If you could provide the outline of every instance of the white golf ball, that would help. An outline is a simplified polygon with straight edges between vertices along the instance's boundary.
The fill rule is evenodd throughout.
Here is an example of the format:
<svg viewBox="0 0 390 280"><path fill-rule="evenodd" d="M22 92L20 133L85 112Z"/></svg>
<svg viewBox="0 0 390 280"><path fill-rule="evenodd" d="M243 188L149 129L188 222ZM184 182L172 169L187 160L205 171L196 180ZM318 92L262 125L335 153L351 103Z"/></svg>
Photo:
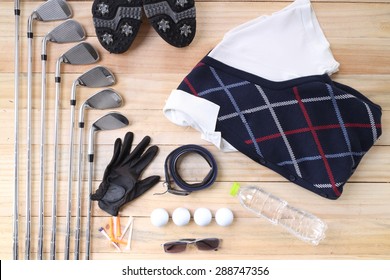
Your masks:
<svg viewBox="0 0 390 280"><path fill-rule="evenodd" d="M181 207L180 208L176 208L172 214L172 219L174 223L178 226L183 226L188 224L191 216L189 210L185 208Z"/></svg>
<svg viewBox="0 0 390 280"><path fill-rule="evenodd" d="M226 208L222 208L218 209L215 215L215 219L217 224L225 227L231 225L233 221L234 216L232 211L230 209Z"/></svg>
<svg viewBox="0 0 390 280"><path fill-rule="evenodd" d="M169 214L168 213L165 209L161 208L157 208L153 210L150 217L151 221L151 222L154 226L159 227L165 226L168 222L169 218Z"/></svg>
<svg viewBox="0 0 390 280"><path fill-rule="evenodd" d="M212 215L210 210L206 208L199 208L195 210L194 215L194 220L197 225L202 226L206 226L210 223L212 219Z"/></svg>

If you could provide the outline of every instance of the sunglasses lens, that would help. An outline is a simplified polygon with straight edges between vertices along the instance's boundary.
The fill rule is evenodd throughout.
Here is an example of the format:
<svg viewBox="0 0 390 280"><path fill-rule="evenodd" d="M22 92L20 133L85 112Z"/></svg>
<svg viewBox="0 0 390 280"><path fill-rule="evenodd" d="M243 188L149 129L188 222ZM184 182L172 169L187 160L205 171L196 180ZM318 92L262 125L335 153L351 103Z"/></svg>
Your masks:
<svg viewBox="0 0 390 280"><path fill-rule="evenodd" d="M218 238L206 238L208 239L204 239L196 241L196 245L199 250L214 250L218 249L220 241Z"/></svg>
<svg viewBox="0 0 390 280"><path fill-rule="evenodd" d="M182 252L186 250L187 243L186 242L182 242L176 241L178 242L168 242L163 245L164 251L167 253L178 253Z"/></svg>

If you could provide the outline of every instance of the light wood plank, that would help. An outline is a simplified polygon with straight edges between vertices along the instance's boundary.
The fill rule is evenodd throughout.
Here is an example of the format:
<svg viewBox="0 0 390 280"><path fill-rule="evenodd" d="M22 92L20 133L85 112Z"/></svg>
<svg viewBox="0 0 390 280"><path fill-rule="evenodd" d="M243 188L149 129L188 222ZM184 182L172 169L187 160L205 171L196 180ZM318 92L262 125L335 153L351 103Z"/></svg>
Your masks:
<svg viewBox="0 0 390 280"><path fill-rule="evenodd" d="M239 179L246 181L286 181L286 179L269 169L253 161L240 153L224 153L220 152L214 147L207 147L215 158L220 167L220 171L217 179L221 181L233 181ZM375 146L366 154L354 175L350 178L350 182L390 182L390 175L388 171L390 167L390 146ZM112 156L112 152L113 146L112 145L100 145L96 147L94 167L95 178L102 178L104 171ZM156 158L146 171L145 175L152 174L163 176L163 168L165 159L168 154L178 146L165 146L160 145L160 149ZM66 181L68 176L68 150L66 146L59 146L58 179ZM2 145L0 148L4 155L2 159L5 166L1 172L2 176L12 177L13 172L13 156L5 154L4 150L11 150L13 145ZM32 171L32 177L39 179L39 153L38 146L33 146L32 155L32 164L34 167ZM49 150L46 166L47 170L47 174L52 174L53 166L53 159ZM196 170L203 172L205 169L200 168L196 162L190 162L186 168L189 171ZM21 159L19 164L21 172L20 177L21 179L25 178L26 160ZM24 151L22 145L20 151ZM83 168L86 173L87 168Z"/></svg>
<svg viewBox="0 0 390 280"><path fill-rule="evenodd" d="M369 1L361 0L314 0L313 6L336 59L341 63L340 70L332 79L355 88L383 107L383 135L365 157L357 170L345 187L343 195L336 201L327 200L287 181L272 171L260 166L239 153L225 154L201 139L195 129L179 127L169 122L162 114L162 109L169 94L200 59L221 40L225 32L238 25L263 14L270 14L288 5L292 1L197 0L197 36L189 48L177 49L165 43L145 20L131 50L121 55L109 55L99 44L96 38L90 12L92 1L69 1L74 11L74 19L79 20L86 29L91 43L99 49L102 58L99 64L109 67L116 74L118 82L114 87L123 95L126 104L118 110L130 119L131 125L126 129L96 134L97 152L93 185L97 188L111 155L115 138L122 137L127 130L135 131L135 145L146 135L151 135L153 144L160 146L160 153L143 175L159 174L163 179L163 164L168 153L179 146L190 143L203 145L214 154L220 168L217 182L209 189L194 193L187 197L177 197L169 194L158 196L152 194L163 191L162 181L140 198L125 206L121 212L123 225L130 214L136 218L131 252L117 253L96 231L97 227L106 225L108 217L94 202L93 219L92 259L177 259L176 255L163 254L159 245L165 241L186 237L200 237L214 235L223 239L222 249L217 252L198 252L193 247L179 257L183 259L203 260L209 259L390 259L390 210L388 203L390 196L390 134L387 129L390 125L390 99L388 93L390 86L390 0ZM3 38L0 42L1 120L0 150L2 167L0 174L0 259L12 259L13 143L13 59L14 27L13 0L6 0L1 2L0 17ZM286 200L292 205L317 215L328 224L327 237L317 248L301 242L282 229L254 216L243 208L228 192L232 182L238 180L244 185L257 185ZM63 65L62 72L58 212L58 258L63 259L67 187L69 109L68 102L71 83L82 73L96 65L80 66ZM42 36L60 22L42 23L35 22L34 27L33 127L32 257L36 258L38 221L39 157L40 60L39 55ZM155 207L165 207L171 214L176 207L187 207L192 212L199 207L208 207L214 213L219 207L229 207L234 211L235 221L230 228L221 228L214 223L204 228L195 225L193 221L183 229L173 225L172 220L166 228L155 228L150 224L149 215ZM20 33L21 49L20 114L20 174L19 213L21 258L24 250L25 208L26 78L27 48L25 34L28 14L43 1L21 1L22 11ZM53 166L53 148L54 66L56 58L72 45L49 45L47 112L45 219L44 253L48 259L51 219L51 194ZM192 181L201 180L206 169L198 159L192 157L185 165L182 175ZM87 166L84 162L83 183L82 230L85 231ZM72 228L71 249L73 253L76 197L74 180L72 202ZM82 88L77 91L79 103L98 90ZM105 112L89 111L86 116L88 124ZM82 258L84 253L84 235L82 235Z"/></svg>
<svg viewBox="0 0 390 280"><path fill-rule="evenodd" d="M157 110L161 111L171 91L177 88L185 76L189 73L191 66L189 65L188 69L181 70L176 73L167 73L153 74L143 73L127 74L113 72L118 82L111 87L118 91L124 100L123 109L136 109ZM390 111L390 102L387 96L390 86L390 75L348 75L341 72L332 76L333 80L352 87L359 91L375 103L379 104L383 110ZM13 81L14 75L10 73L1 74L2 80L2 88L4 91L0 97L0 103L3 110L7 109L7 112L14 108L14 102ZM69 108L69 102L72 84L82 73L66 73L62 79L61 87L60 106L64 109ZM55 100L55 91L54 74L51 73L47 75L47 83L46 106L47 110L54 109ZM41 84L41 74L37 73L33 75L33 108L39 110L40 106ZM91 95L102 89L78 87L76 90L77 108ZM19 98L20 110L25 109L27 101L26 92L26 76L20 77L20 94ZM92 65L84 70L88 70L97 65Z"/></svg>
<svg viewBox="0 0 390 280"><path fill-rule="evenodd" d="M357 183L351 182L346 185L343 195L337 200L329 200L307 191L289 182L246 181L242 180L239 182L243 186L257 186L287 201L290 205L305 210L325 219L339 218L350 219L371 218L386 219L390 217L390 210L386 202L390 197L388 190L390 186L389 183ZM236 218L252 218L253 214L241 207L238 202L237 198L230 196L229 192L233 182L229 181L219 181L207 190L192 193L189 197L178 197L170 194L158 195L153 194L163 192L164 188L160 182L140 198L133 201L122 208L120 215L125 217L131 215L139 217L148 217L153 210L158 207L165 208L171 215L176 207L186 207L193 213L197 207L208 207L214 215L219 208L228 207L233 211ZM1 181L2 186L8 186L2 189L0 209L3 217L12 217L12 181ZM58 217L66 217L67 189L67 181L60 181L58 187ZM52 189L52 181L47 179L45 195L45 216L51 217ZM38 194L39 182L33 181L32 216L38 217ZM84 177L82 196L82 216L86 217L87 209L87 201L88 197L86 181ZM19 198L19 212L21 217L25 217L25 188L21 187ZM72 196L72 216L75 217L76 211L76 182L74 180ZM93 216L109 216L103 211L94 202ZM100 180L95 180L94 188L98 187ZM52 225L49 220L46 225ZM349 211L342 211L347 207Z"/></svg>
<svg viewBox="0 0 390 280"><path fill-rule="evenodd" d="M191 64L185 69L190 69L203 56L221 39L224 33L241 22L245 22L259 15L278 10L287 3L264 3L260 2L242 3L231 3L227 6L223 3L210 3L199 3L198 12L198 36L188 48L172 51L172 47L167 44L145 23L131 50L124 55L109 55L99 44L94 36L94 31L89 14L90 10L90 3L78 3L78 9L73 18L79 19L87 29L89 37L88 41L92 42L101 51L102 57L101 63L111 67L117 73L151 72L160 73L172 69L177 69L177 64L183 65L183 61L188 61L188 57L192 57ZM318 3L315 7L323 29L331 44L335 57L341 62L343 73L350 74L360 74L368 72L374 74L389 74L389 48L390 44L388 36L390 13L389 5L372 3L350 4L340 4ZM35 54L34 71L38 71L40 45L41 37L59 23L36 24ZM2 41L0 45L0 55L6 59L0 66L0 72L5 72L4 66L13 65L13 56L8 54L9 50ZM49 57L56 58L68 49L68 44L49 48L48 53ZM81 72L85 67L64 67L64 73L71 71ZM26 49L24 45L21 52L22 61L26 61ZM130 65L123 65L122 61L124 56L128 57ZM13 36L13 28L5 28L10 32L7 36ZM53 72L54 63L49 64L48 71ZM26 14L22 21L21 26L25 26ZM158 61L152 54L165 59ZM26 63L22 63L22 72L24 72ZM215 14L212 10L225 11ZM23 36L21 40L23 45L26 40ZM227 23L224 18L225 16L230 19ZM3 25L10 24L5 19ZM337 28L342 25L347 28ZM264 5L269 9L264 10ZM26 5L35 3L24 3ZM36 6L32 4L31 9Z"/></svg>
<svg viewBox="0 0 390 280"><path fill-rule="evenodd" d="M317 247L304 243L288 233L281 227L271 225L267 220L256 218L246 218L236 219L230 227L220 227L214 223L206 227L199 227L192 221L186 227L177 227L171 221L166 227L156 228L151 225L148 218L135 218L131 253L118 253L97 230L98 227L106 225L109 219L96 217L92 222L92 252L104 253L106 258L114 254L123 258L130 256L140 258L145 254L152 255L156 258L173 258L175 257L162 253L160 245L165 242L185 237L207 237L214 236L223 239L219 252L199 252L194 248L190 248L180 256L198 259L222 259L233 255L238 259L243 259L248 255L273 256L286 257L295 255L326 256L330 257L336 255L352 255L356 257L368 255L374 255L389 258L390 242L387 235L389 224L388 220L363 219L358 223L352 219L324 219L328 226L325 239ZM57 250L59 259L63 258L62 254L64 246L64 234L65 230L64 219L59 218L57 228ZM46 228L45 232L44 245L44 251L48 253L50 238L50 228ZM34 237L31 241L33 259L36 251L37 241ZM4 229L9 228L10 223L7 218L0 222ZM82 232L80 251L84 252L84 232ZM71 252L73 252L74 237L72 233L71 238ZM5 238L2 238L0 242L4 246ZM240 238L235 234L240 231ZM32 236L36 236L34 228ZM23 252L23 242L21 242L21 248ZM5 237L1 232L0 237ZM32 219L35 225L36 219Z"/></svg>
<svg viewBox="0 0 390 280"><path fill-rule="evenodd" d="M129 51L122 55L112 55L103 50L95 37L89 37L86 41L91 43L100 52L100 59L99 63L108 67L116 74L123 73L130 75L145 73L149 75L188 73L212 48L218 44L220 38L205 35L204 37L197 38L189 47L173 51L172 47L157 37L145 37L142 43L136 40L134 43L134 49ZM390 59L388 54L390 51L390 38L341 38L337 37L329 39L335 59L341 63L340 72L343 74L390 74ZM48 52L47 72L52 74L55 70L55 63L58 58L75 44L58 44L48 47ZM12 73L13 69L13 55L9 55L7 48L1 46L0 55L4 58L4 62L0 66L0 72L5 72ZM39 38L34 41L33 72L41 72L41 65L40 56L41 50ZM92 65L68 65L64 64L61 68L61 75L68 73L82 73L90 68ZM27 70L27 49L26 40L22 39L21 60L21 75L24 75ZM125 58L128 63L122 63Z"/></svg>
<svg viewBox="0 0 390 280"><path fill-rule="evenodd" d="M366 2L362 3L353 3L313 3L314 10L325 32L328 37L345 37L349 38L354 37L388 37L389 19L389 6L385 3ZM293 1L283 2L257 2L237 1L226 3L225 1L215 2L208 1L206 2L197 2L196 6L197 10L197 31L199 36L203 37L220 37L227 31L240 24L257 17L266 14L271 14L285 7ZM87 32L88 36L95 36L91 11L92 1L81 2L77 3L70 1L74 13L73 17L82 23ZM27 18L32 12L42 2L26 2L22 1L21 6L22 11L20 27L24 31L27 25ZM14 23L8 20L13 13L13 2L6 2L0 14L0 23L3 27ZM36 22L33 27L34 34L39 37L46 33L58 24L58 22L50 22L48 23ZM158 37L157 33L150 26L145 19L138 38L148 36ZM9 28L4 28L5 36L13 36L14 32L12 24ZM342 25L345 28L337 28ZM23 32L20 36L24 36Z"/></svg>
<svg viewBox="0 0 390 280"><path fill-rule="evenodd" d="M124 130L129 130L135 133L139 137L147 134L151 136L155 144L162 145L174 144L178 145L191 142L199 144L211 144L201 139L200 133L191 127L184 127L176 125L171 122L166 118L161 110L145 110L126 108L114 109L120 112L126 116L129 120L130 124L127 128L120 131L104 132L97 134L99 138L99 144L113 144L115 138L120 137L124 134ZM13 128L13 110L7 110L0 112L0 116L4 121L4 133L0 135L0 144L12 144L14 139ZM59 127L59 143L64 145L69 143L70 124L70 109L63 109L58 113L60 114ZM382 120L382 135L375 144L381 146L390 144L390 132L385 128L390 127L390 111L383 111ZM46 110L46 125L45 132L46 134L45 143L49 145L54 144L54 110ZM85 124L84 135L87 135L89 128L95 120L111 111L109 110L87 110L85 114ZM33 113L32 134L32 144L39 144L41 131L40 122L40 111L34 109ZM26 144L26 110L20 110L20 121L19 144ZM78 122L76 122L74 133L74 144L78 143ZM85 144L88 144L88 138L84 138ZM78 119L78 113L75 118ZM11 153L14 151L7 151Z"/></svg>

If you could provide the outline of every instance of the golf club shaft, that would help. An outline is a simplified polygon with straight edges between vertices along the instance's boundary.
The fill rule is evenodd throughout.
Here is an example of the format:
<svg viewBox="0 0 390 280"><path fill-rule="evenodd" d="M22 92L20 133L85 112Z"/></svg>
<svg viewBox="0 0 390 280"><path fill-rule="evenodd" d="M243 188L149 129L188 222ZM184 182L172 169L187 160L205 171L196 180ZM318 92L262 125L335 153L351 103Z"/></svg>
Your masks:
<svg viewBox="0 0 390 280"><path fill-rule="evenodd" d="M15 25L15 32L14 69L14 188L13 211L13 259L16 260L19 258L19 215L18 206L19 202L18 198L19 194L19 186L18 167L19 149L18 145L19 143L18 139L19 123L19 47L19 25L20 11L19 0L15 0L14 3Z"/></svg>
<svg viewBox="0 0 390 280"><path fill-rule="evenodd" d="M45 152L44 148L45 140L45 115L46 85L46 59L45 55L42 55L41 63L42 67L41 80L41 124L40 147L40 181L39 204L39 222L38 245L38 259L41 260L43 252L43 238L44 216L44 160Z"/></svg>
<svg viewBox="0 0 390 280"><path fill-rule="evenodd" d="M25 259L28 260L30 259L30 251L31 229L31 143L32 105L32 52L33 36L31 31L27 33L28 41L28 56L27 79L27 141L27 160L26 183L26 224L25 247ZM28 25L31 26L32 24L32 18L30 15ZM33 28L29 28L30 31Z"/></svg>
<svg viewBox="0 0 390 280"><path fill-rule="evenodd" d="M90 259L90 247L91 229L90 230L91 223L92 202L89 196L92 192L92 188L93 170L93 160L90 160L89 164L88 181L88 208L87 217L86 236L86 252L85 259L88 260Z"/></svg>
<svg viewBox="0 0 390 280"><path fill-rule="evenodd" d="M50 257L53 261L56 257L56 231L57 209L57 178L58 174L57 170L58 166L58 143L59 117L60 95L60 83L56 76L56 84L55 107L55 114L54 119L55 123L54 132L54 167L53 174L54 172L53 181L52 207L52 233L51 244Z"/></svg>
<svg viewBox="0 0 390 280"><path fill-rule="evenodd" d="M68 179L68 195L67 208L66 225L65 246L65 251L69 256L70 244L70 225L71 213L72 191L72 179L73 153L73 139L74 123L75 105L71 104L70 117L70 133L69 154ZM76 247L75 250L77 249Z"/></svg>
<svg viewBox="0 0 390 280"><path fill-rule="evenodd" d="M77 172L78 176L77 191L77 204L76 221L75 242L75 259L79 259L80 236L81 226L81 211L82 179L81 181L82 173L82 169L83 147L83 129L81 126L79 129L79 139L78 164L78 168Z"/></svg>

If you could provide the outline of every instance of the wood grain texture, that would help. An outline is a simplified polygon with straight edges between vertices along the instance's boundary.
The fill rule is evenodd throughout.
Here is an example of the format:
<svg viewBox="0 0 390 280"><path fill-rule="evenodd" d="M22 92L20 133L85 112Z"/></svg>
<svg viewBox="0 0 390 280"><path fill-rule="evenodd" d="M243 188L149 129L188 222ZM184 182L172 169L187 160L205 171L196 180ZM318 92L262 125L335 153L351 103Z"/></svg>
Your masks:
<svg viewBox="0 0 390 280"><path fill-rule="evenodd" d="M116 131L97 133L93 188L98 187L105 168L111 158L114 140L130 130L135 133L135 145L146 135L151 135L152 143L160 146L160 153L143 175L164 175L163 164L169 152L182 145L192 143L204 146L212 152L220 166L217 181L211 188L182 198L170 195L157 196L153 193L163 191L162 181L140 198L125 206L121 212L123 227L130 215L135 217L132 251L119 253L98 233L97 228L108 224L108 216L94 204L93 212L92 259L174 259L178 256L162 253L160 243L181 238L214 236L224 239L219 252L199 252L192 248L180 255L180 259L390 259L390 131L390 0L369 1L361 0L312 0L314 9L336 59L341 63L339 72L332 76L334 80L355 88L382 107L383 135L362 161L357 170L345 187L343 195L336 201L326 200L286 180L274 172L259 165L239 153L223 153L200 138L199 133L190 127L178 127L164 117L162 109L169 94L200 59L219 42L229 29L263 14L270 14L284 7L291 1L197 0L197 36L188 48L177 49L165 43L150 26L145 18L138 36L129 51L121 55L109 55L99 44L95 36L90 9L93 1L69 1L75 17L85 28L90 42L99 50L101 57L99 64L110 68L118 80L114 87L124 97L124 106L118 109L132 122L128 128ZM0 105L1 130L0 137L1 166L0 173L0 259L12 259L12 241L14 134L14 66L13 49L14 39L13 0L3 0L0 5L0 24L3 36L0 42L0 82L1 86ZM311 246L293 237L280 227L274 226L246 211L228 192L234 180L246 185L256 185L286 200L292 205L314 214L328 223L327 238L318 246ZM72 82L82 73L96 65L82 66L64 65L61 70L62 88L60 117L57 258L63 259L66 208L69 122L69 99ZM34 26L32 158L33 167L32 198L32 258L36 258L38 223L39 154L40 116L40 81L41 77L40 50L42 37L59 22L46 23L36 22ZM46 142L44 259L49 258L51 219L51 193L53 172L54 94L54 71L56 59L74 44L50 44L48 48L46 116ZM21 258L24 253L26 161L26 91L27 41L25 37L27 17L42 1L21 1L21 25L20 32L21 54L19 131L20 147L19 241ZM220 207L229 207L234 212L235 220L231 228L218 227L214 220L208 227L198 227L192 219L188 226L176 227L171 220L165 228L154 228L149 221L151 210L162 206L171 214L176 207L186 207L193 213L197 207L208 207L214 215ZM182 175L192 181L200 181L206 169L198 159L187 161ZM82 233L85 229L87 190L87 166L84 161L83 178ZM78 105L98 90L97 89L78 88L77 94ZM73 195L71 249L73 253L76 196L74 187ZM85 123L90 124L105 112L88 110ZM81 244L83 258L85 240L82 234ZM76 186L76 174L73 174L73 186Z"/></svg>

